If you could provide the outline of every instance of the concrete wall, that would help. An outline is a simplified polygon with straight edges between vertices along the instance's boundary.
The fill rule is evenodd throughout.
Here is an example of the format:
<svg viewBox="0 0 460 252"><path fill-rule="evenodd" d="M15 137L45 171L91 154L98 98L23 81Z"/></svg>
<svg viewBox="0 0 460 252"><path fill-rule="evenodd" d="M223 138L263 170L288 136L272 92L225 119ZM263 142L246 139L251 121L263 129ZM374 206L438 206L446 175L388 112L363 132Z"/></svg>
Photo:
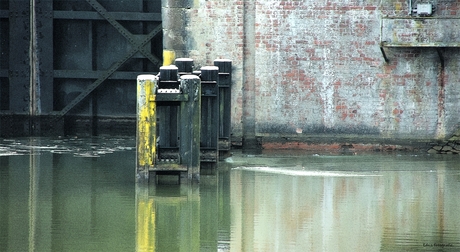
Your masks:
<svg viewBox="0 0 460 252"><path fill-rule="evenodd" d="M215 58L228 58L233 60L232 119L233 135L237 137L262 139L265 144L270 139L301 141L315 138L334 139L359 139L363 142L370 141L397 141L402 140L427 141L449 137L457 128L460 120L459 93L460 50L455 47L441 48L423 47L386 47L384 51L389 61L385 62L380 46L382 29L382 19L409 18L409 0L333 0L325 1L303 0L278 1L272 0L247 0L239 1L217 0L187 0L180 10L183 18L180 24L184 41L180 46L171 44L168 49L176 49L177 57L192 57L198 66L211 64ZM460 39L458 32L451 32L460 28L459 15L460 1L450 0L434 0L435 11L432 18L447 19L429 31L436 37L436 32L443 33L444 42L459 43ZM423 37L422 32L414 27L395 29L399 37ZM179 41L179 36L166 36L172 32L164 18L165 41ZM174 12L165 0L163 6L163 15ZM423 26L427 19L418 19L418 24ZM416 38L414 43L408 46L417 46ZM411 2L416 7L417 0ZM386 26L386 31L393 29Z"/></svg>

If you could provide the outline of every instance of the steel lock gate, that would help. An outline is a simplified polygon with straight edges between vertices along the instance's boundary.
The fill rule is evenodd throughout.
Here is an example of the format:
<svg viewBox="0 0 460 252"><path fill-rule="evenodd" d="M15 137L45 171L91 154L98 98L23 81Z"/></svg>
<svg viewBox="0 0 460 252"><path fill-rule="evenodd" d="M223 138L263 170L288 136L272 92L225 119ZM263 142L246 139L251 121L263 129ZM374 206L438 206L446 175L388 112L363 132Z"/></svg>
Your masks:
<svg viewBox="0 0 460 252"><path fill-rule="evenodd" d="M98 131L122 134L133 134L136 109L136 88L133 80L140 74L147 72L158 72L162 60L161 56L163 49L161 0L146 1L142 0L119 1L97 0L75 0L69 1L47 0L34 1L14 0L1 0L0 8L0 136L59 135L68 134L97 135Z"/></svg>

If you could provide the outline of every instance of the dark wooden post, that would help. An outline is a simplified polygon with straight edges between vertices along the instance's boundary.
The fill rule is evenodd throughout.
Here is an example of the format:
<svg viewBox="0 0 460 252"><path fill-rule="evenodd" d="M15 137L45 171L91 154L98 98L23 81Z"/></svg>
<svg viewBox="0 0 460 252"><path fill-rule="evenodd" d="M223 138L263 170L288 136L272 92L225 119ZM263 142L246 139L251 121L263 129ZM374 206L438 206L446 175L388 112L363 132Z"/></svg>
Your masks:
<svg viewBox="0 0 460 252"><path fill-rule="evenodd" d="M178 69L178 72L180 76L193 73L193 66L194 62L193 59L189 58L179 58L175 60L175 65Z"/></svg>
<svg viewBox="0 0 460 252"><path fill-rule="evenodd" d="M217 167L218 155L218 138L219 118L218 73L218 67L214 66L206 66L201 68L201 88L202 92L201 119L201 167L206 169L209 168L213 169Z"/></svg>
<svg viewBox="0 0 460 252"><path fill-rule="evenodd" d="M201 102L201 82L199 77L194 75L185 75L181 77L180 82L181 89L184 94L188 95L188 100L182 102L180 115L181 119L180 120L181 124L180 129L180 154L183 164L187 165L188 178L199 181L200 171L200 146L201 110L200 106Z"/></svg>
<svg viewBox="0 0 460 252"><path fill-rule="evenodd" d="M216 59L213 64L219 68L219 79L218 83L219 87L219 156L221 159L229 156L231 147L231 99L232 65L232 61L228 59Z"/></svg>

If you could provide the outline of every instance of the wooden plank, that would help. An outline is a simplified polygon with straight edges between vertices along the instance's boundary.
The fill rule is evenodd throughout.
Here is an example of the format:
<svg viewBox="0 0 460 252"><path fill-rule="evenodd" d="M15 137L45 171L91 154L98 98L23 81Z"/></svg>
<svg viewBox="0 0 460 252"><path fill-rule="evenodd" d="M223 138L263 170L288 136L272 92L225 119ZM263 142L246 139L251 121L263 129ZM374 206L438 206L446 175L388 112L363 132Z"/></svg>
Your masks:
<svg viewBox="0 0 460 252"><path fill-rule="evenodd" d="M162 94L157 94L155 98L155 102L172 101L180 101L184 102L188 101L189 97L188 94L167 93L160 93Z"/></svg>

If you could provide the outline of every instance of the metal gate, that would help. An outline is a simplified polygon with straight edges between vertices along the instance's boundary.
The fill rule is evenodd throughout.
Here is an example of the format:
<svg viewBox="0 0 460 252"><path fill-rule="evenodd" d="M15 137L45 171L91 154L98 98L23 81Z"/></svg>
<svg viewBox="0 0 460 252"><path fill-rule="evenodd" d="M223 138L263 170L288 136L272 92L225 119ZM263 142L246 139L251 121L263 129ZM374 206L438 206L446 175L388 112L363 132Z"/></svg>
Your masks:
<svg viewBox="0 0 460 252"><path fill-rule="evenodd" d="M0 5L0 48L1 52L0 71L0 136L19 135L97 134L101 131L121 131L134 134L136 113L136 76L142 73L157 73L161 63L162 47L161 0L73 0L58 1L48 0L1 0Z"/></svg>

